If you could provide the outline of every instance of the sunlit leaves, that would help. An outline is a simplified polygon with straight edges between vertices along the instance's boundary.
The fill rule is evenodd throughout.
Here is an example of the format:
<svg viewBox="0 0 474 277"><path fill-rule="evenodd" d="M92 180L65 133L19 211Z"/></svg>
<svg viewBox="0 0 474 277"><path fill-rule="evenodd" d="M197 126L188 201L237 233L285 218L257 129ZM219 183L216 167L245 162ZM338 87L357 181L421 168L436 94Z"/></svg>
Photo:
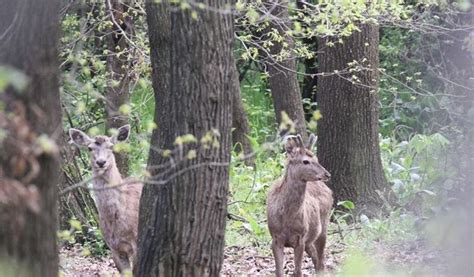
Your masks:
<svg viewBox="0 0 474 277"><path fill-rule="evenodd" d="M59 149L55 141L49 137L43 134L37 138L37 139L36 143L42 153L53 155L58 153L59 151Z"/></svg>
<svg viewBox="0 0 474 277"><path fill-rule="evenodd" d="M132 109L130 105L126 104L122 104L119 108L119 112L123 115L130 115L132 111Z"/></svg>
<svg viewBox="0 0 474 277"><path fill-rule="evenodd" d="M131 152L131 145L129 143L125 142L119 142L115 144L114 143L113 150L114 152L121 153L125 152L126 153Z"/></svg>
<svg viewBox="0 0 474 277"><path fill-rule="evenodd" d="M20 92L24 90L26 87L28 83L28 77L23 73L15 69L10 67L0 66L0 93L2 92L10 85L16 90Z"/></svg>
<svg viewBox="0 0 474 277"><path fill-rule="evenodd" d="M194 143L198 141L197 140L195 136L191 134L187 134L185 135L176 137L174 143L174 145L181 145L190 143Z"/></svg>
<svg viewBox="0 0 474 277"><path fill-rule="evenodd" d="M279 131L282 132L296 133L295 123L284 110L281 113L281 121L279 127Z"/></svg>

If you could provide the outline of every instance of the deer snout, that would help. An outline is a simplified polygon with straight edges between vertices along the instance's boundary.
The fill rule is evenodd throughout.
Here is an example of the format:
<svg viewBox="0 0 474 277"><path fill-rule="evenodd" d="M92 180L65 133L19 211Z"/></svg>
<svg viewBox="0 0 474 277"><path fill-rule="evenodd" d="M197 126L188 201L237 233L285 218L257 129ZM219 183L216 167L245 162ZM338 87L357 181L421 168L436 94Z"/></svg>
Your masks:
<svg viewBox="0 0 474 277"><path fill-rule="evenodd" d="M97 160L96 163L98 167L103 168L106 163L106 161L104 160Z"/></svg>
<svg viewBox="0 0 474 277"><path fill-rule="evenodd" d="M330 173L326 171L324 174L324 176L327 182L329 179L330 181L331 175Z"/></svg>

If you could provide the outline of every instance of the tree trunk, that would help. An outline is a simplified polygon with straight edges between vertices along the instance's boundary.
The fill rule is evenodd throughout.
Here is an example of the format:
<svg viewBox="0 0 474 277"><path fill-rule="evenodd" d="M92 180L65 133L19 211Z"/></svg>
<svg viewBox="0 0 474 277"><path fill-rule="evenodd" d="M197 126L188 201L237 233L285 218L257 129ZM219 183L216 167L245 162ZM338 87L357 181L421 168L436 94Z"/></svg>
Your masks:
<svg viewBox="0 0 474 277"><path fill-rule="evenodd" d="M69 222L70 218L75 218L85 225L89 225L98 226L98 213L94 202L89 191L84 188L78 188L59 197L59 229L70 229ZM75 154L76 148L72 149L67 143L67 139L64 135L61 147L61 153L63 164L58 188L60 191L83 181L82 177L80 174L81 170L79 165L75 159Z"/></svg>
<svg viewBox="0 0 474 277"><path fill-rule="evenodd" d="M235 87L233 81L234 60L233 55L233 19L231 14L215 12L215 9L220 10L227 9L232 1L220 0L218 1L203 1L204 6L212 8L195 10L197 17L192 16L189 11L180 9L166 1L159 3L149 1L146 5L148 23L156 107L155 118L158 128L153 133L148 168L152 176L151 181L165 182L161 185L148 184L144 188L140 205L139 240L139 263L135 273L139 276L218 276L223 259L225 221L227 213L228 165L230 161L232 100ZM201 143L183 144L183 153L187 153L191 146L196 146L197 153L194 159L179 159L179 151L173 157L177 161L176 166L159 170L155 167L169 163L169 159L153 149L173 149L176 136L192 133ZM213 141L214 146L207 147L203 137Z"/></svg>
<svg viewBox="0 0 474 277"><path fill-rule="evenodd" d="M302 97L304 99L309 99L311 104L312 105L304 105L303 107L306 121L310 121L311 120L313 113L316 110L314 105L317 101L317 77L314 75L318 73L316 54L314 57L310 58L304 59L305 75L303 80ZM309 39L305 38L303 40L305 44L309 47L310 51L317 51L317 38Z"/></svg>
<svg viewBox="0 0 474 277"><path fill-rule="evenodd" d="M250 132L250 127L248 121L247 115L244 108L240 89L239 74L235 65L234 67L232 80L234 87L232 91L234 92L232 96L233 97L232 114L232 126L234 130L232 132L232 141L236 148L236 152L243 153L247 158L243 161L246 165L250 166L254 165L254 159L250 156L253 152L251 144L249 139L247 136Z"/></svg>
<svg viewBox="0 0 474 277"><path fill-rule="evenodd" d="M345 38L343 44L337 43L332 48L327 45L328 39L324 39L319 43L321 47L318 59L320 68L320 72L331 73L337 70L341 71L355 60L364 65L367 69L356 73L322 76L318 81L318 98L321 109L322 117L319 123L318 155L320 162L332 175L330 187L334 190L336 201L351 200L355 202L359 211L375 212L380 210L383 202L377 191L388 192L388 186L382 168L379 146L378 133L378 44L379 38L378 27L374 25L360 25L361 32L355 32L349 37ZM352 75L356 75L360 83L350 81ZM367 62L362 62L365 58Z"/></svg>
<svg viewBox="0 0 474 277"><path fill-rule="evenodd" d="M270 1L265 2L266 9L277 19L272 19L269 28L265 31L268 33L274 29L283 37L288 46L283 49L283 43L274 41L269 51L270 55L266 57L266 64L269 77L269 84L272 96L275 113L278 125L282 124L282 111L286 112L291 120L295 123L295 131L306 138L306 123L304 118L304 114L301 96L296 73L296 62L293 56L278 62L275 57L283 50L290 50L294 47L294 43L291 37L286 34L288 30L283 26L291 26L288 10L288 1L284 0ZM269 39L269 35L264 36Z"/></svg>
<svg viewBox="0 0 474 277"><path fill-rule="evenodd" d="M317 101L317 77L314 75L318 73L317 62L317 57L316 53L318 48L317 43L317 36L311 37L305 37L302 39L303 43L307 46L310 52L314 52L314 56L310 58L304 58L303 62L305 70L305 75L303 79L302 94L302 99L309 99L312 105L303 105L304 113L306 121L310 121L312 117L313 112L316 110L314 105ZM304 11L305 1L298 0L297 5L299 9ZM306 28L310 27L302 20L300 20L300 24ZM311 16L311 15L305 12L305 16Z"/></svg>
<svg viewBox="0 0 474 277"><path fill-rule="evenodd" d="M108 31L106 37L107 46L110 53L107 58L107 64L110 77L106 91L106 110L107 114L106 123L106 129L117 128L129 123L128 115L123 114L119 110L121 106L129 104L130 86L131 77L130 72L130 68L131 64L128 51L130 47L126 37L130 38L133 33L133 21L131 17L125 14L128 12L128 5L124 4L119 0L106 0L106 9L111 18L112 25ZM126 152L115 153L117 166L122 176L128 176L129 165L128 164L128 156Z"/></svg>
<svg viewBox="0 0 474 277"><path fill-rule="evenodd" d="M0 96L0 130L8 134L0 143L0 261L2 273L9 276L58 276L58 257L56 241L57 221L57 188L60 171L59 165L60 159L57 144L62 132L60 103L59 99L57 49L59 30L59 13L60 1L56 0L10 0L2 2L0 13L0 64L22 71L29 79L29 83L24 91L15 86L9 86Z"/></svg>

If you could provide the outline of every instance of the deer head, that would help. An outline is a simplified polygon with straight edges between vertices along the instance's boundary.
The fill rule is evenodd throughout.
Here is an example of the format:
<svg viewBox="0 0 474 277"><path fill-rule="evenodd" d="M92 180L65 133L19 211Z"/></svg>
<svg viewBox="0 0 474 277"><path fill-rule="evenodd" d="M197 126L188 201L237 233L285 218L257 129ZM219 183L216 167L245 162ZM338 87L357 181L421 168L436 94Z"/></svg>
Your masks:
<svg viewBox="0 0 474 277"><path fill-rule="evenodd" d="M68 131L72 142L81 147L87 147L90 153L91 157L92 168L97 172L101 172L105 171L113 166L116 166L115 161L113 150L113 146L118 142L124 141L128 139L130 131L130 125L124 125L118 129L118 134L110 137L102 135L96 136L92 138L83 132L77 129L72 128Z"/></svg>
<svg viewBox="0 0 474 277"><path fill-rule="evenodd" d="M306 146L303 143L302 137L298 134L297 136L287 136L286 139L285 148L287 155L287 173L292 178L296 178L304 182L313 181L328 181L330 177L329 173L323 166L319 164L318 160L311 150L314 146L318 138L312 133Z"/></svg>

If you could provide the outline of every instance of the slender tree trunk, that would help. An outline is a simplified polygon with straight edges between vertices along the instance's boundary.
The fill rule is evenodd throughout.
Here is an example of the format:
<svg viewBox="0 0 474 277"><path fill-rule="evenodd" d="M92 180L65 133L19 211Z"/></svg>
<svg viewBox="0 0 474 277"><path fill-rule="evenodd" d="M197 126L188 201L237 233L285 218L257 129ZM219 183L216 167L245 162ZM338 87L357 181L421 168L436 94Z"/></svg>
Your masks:
<svg viewBox="0 0 474 277"><path fill-rule="evenodd" d="M355 32L349 37L345 38L343 44L337 43L332 47L327 46L328 39L324 39L319 43L321 47L318 59L321 72L330 73L347 68L348 64L354 61L359 61L366 69L355 73L360 82L350 80L353 73L337 75L322 76L318 81L318 98L321 108L322 118L319 123L318 157L321 163L332 175L330 186L334 190L336 201L347 200L355 201L359 211L375 212L380 210L383 202L377 191L384 193L389 189L382 169L379 146L378 115L378 44L379 38L378 27L374 25L360 25L361 32Z"/></svg>
<svg viewBox="0 0 474 277"><path fill-rule="evenodd" d="M156 106L155 117L158 127L153 133L148 167L154 181L167 181L161 185L148 184L144 188L140 205L139 240L139 263L135 273L139 276L218 276L223 258L223 254L228 185L228 165L230 161L232 102L235 86L233 80L234 63L233 54L233 19L231 14L215 12L215 10L224 10L230 7L232 1L221 0L201 2L209 9L198 9L196 19L188 11L180 9L166 1L161 3L147 2L146 6L148 22ZM182 153L187 153L190 148L197 147L196 158L179 160L179 155L174 159L179 161L175 167L157 170L155 166L169 164L169 158L163 156L155 149L173 149L176 136L192 134L198 139L198 143L184 144ZM214 141L211 146L205 141Z"/></svg>
<svg viewBox="0 0 474 277"><path fill-rule="evenodd" d="M69 229L69 221L72 217L77 219L86 226L92 222L93 226L98 226L98 215L95 203L90 194L89 190L83 188L79 188L59 197L59 225L60 229ZM80 174L80 168L75 159L75 152L77 149L72 149L67 143L67 138L63 136L61 147L61 153L63 164L58 188L60 191L78 183L84 180Z"/></svg>
<svg viewBox="0 0 474 277"><path fill-rule="evenodd" d="M269 84L272 96L277 122L280 125L282 121L281 113L286 112L291 120L296 123L295 127L296 131L306 138L306 123L304 118L304 114L301 96L296 73L296 60L292 57L278 61L275 57L280 54L282 50L290 50L294 47L294 43L291 37L286 34L288 30L287 26L291 26L288 10L288 1L284 0L278 0L276 1L266 1L265 6L276 19L272 19L269 28L265 31L268 33L275 29L288 45L288 47L283 48L283 43L275 41L274 40L269 52L271 55L266 57L266 64L269 77ZM267 34L267 40L269 37Z"/></svg>
<svg viewBox="0 0 474 277"><path fill-rule="evenodd" d="M303 80L302 99L308 99L311 101L311 105L304 105L305 120L310 121L313 113L316 110L314 105L317 101L317 77L314 75L318 73L316 54L313 58L304 59L305 75ZM311 51L317 52L317 38L311 39L304 39L305 45L306 43L310 50Z"/></svg>
<svg viewBox="0 0 474 277"><path fill-rule="evenodd" d="M315 36L310 38L306 37L302 38L303 43L307 46L310 52L314 52L314 56L310 58L304 58L303 62L305 70L305 74L303 79L302 94L302 99L308 99L311 101L311 105L303 105L304 112L306 121L310 121L312 117L313 112L316 110L314 105L317 101L317 78L315 74L319 73L318 72L317 63L317 57L316 53L318 48L317 43L317 37ZM300 10L304 10L305 1L297 1L297 5ZM307 24L300 19L300 24L307 28ZM306 16L310 16L309 14L305 13Z"/></svg>
<svg viewBox="0 0 474 277"><path fill-rule="evenodd" d="M108 49L111 53L107 58L107 64L110 77L106 91L106 109L107 113L106 124L106 129L117 128L129 123L128 115L123 114L119 110L122 105L128 105L130 101L129 96L131 72L130 68L131 64L129 56L129 50L130 46L126 36L130 38L133 33L133 21L131 17L126 14L128 10L128 4L124 4L121 0L106 0L106 9L112 23L107 35L106 40ZM127 176L129 168L128 161L128 156L126 152L116 153L115 154L118 169L123 176Z"/></svg>
<svg viewBox="0 0 474 277"><path fill-rule="evenodd" d="M0 13L0 65L6 65L21 71L29 77L29 83L24 91L13 86L8 87L4 93L0 92L0 130L8 135L0 141L0 260L1 274L8 276L58 276L58 257L56 241L57 221L57 188L60 171L59 164L60 160L57 142L62 134L61 109L59 99L57 49L59 30L59 0L8 0L2 2Z"/></svg>
<svg viewBox="0 0 474 277"><path fill-rule="evenodd" d="M253 151L251 144L248 136L250 132L250 127L248 121L247 115L244 108L240 88L239 73L235 65L233 71L233 76L232 80L234 87L232 91L234 92L232 96L233 97L232 114L232 141L236 148L236 152L241 152L245 155L249 157L243 161L246 165L250 166L254 164L254 159L249 156Z"/></svg>

